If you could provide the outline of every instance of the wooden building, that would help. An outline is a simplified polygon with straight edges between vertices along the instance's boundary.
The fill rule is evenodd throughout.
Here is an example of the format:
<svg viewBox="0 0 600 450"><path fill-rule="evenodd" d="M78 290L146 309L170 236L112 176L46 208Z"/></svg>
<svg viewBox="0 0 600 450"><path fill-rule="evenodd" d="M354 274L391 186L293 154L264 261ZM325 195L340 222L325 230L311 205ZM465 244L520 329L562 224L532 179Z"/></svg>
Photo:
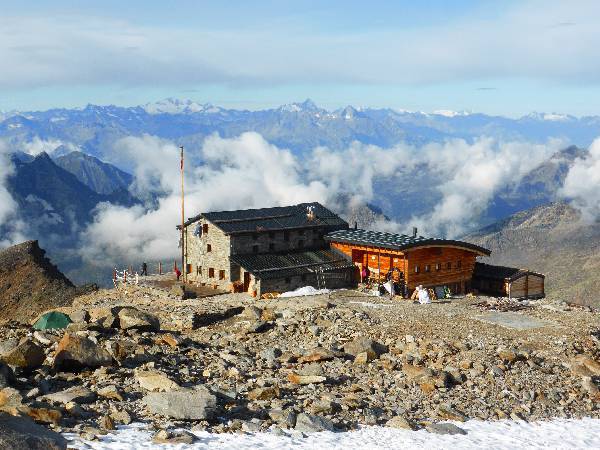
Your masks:
<svg viewBox="0 0 600 450"><path fill-rule="evenodd" d="M475 266L473 280L473 288L482 293L500 297L506 297L518 299L541 298L545 297L545 275L524 269L521 269L485 264L477 262Z"/></svg>
<svg viewBox="0 0 600 450"><path fill-rule="evenodd" d="M305 203L292 206L202 213L184 223L184 265L188 282L234 291L244 291L260 297L261 293L289 291L307 285L332 288L345 287L352 283L354 266L344 257L330 250L324 236L330 232L348 228L348 224L334 213L318 203Z"/></svg>
<svg viewBox="0 0 600 450"><path fill-rule="evenodd" d="M346 255L358 268L357 272L361 271L364 266L368 267L371 274L376 279L384 280L390 270L398 272L404 281L408 292L412 292L419 285L428 288L447 286L452 293L461 294L469 291L477 256L489 256L491 251L473 244L454 240L428 238L417 236L416 231L412 236L356 229L344 229L330 233L325 237L332 249Z"/></svg>

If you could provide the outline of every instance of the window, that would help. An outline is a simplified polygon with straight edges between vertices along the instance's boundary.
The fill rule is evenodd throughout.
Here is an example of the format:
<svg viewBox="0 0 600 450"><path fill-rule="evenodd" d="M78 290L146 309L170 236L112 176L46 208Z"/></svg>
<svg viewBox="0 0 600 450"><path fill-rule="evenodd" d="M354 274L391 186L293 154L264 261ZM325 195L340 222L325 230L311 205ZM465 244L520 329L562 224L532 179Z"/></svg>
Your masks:
<svg viewBox="0 0 600 450"><path fill-rule="evenodd" d="M259 246L257 245L253 245L252 248L253 253L255 253L255 254L259 252Z"/></svg>
<svg viewBox="0 0 600 450"><path fill-rule="evenodd" d="M284 280L286 284L290 284L291 280L290 278L285 278Z"/></svg>
<svg viewBox="0 0 600 450"><path fill-rule="evenodd" d="M197 275L201 275L202 273L202 268L201 266L197 266Z"/></svg>
<svg viewBox="0 0 600 450"><path fill-rule="evenodd" d="M225 270L219 270L219 280L224 280L225 278Z"/></svg>
<svg viewBox="0 0 600 450"><path fill-rule="evenodd" d="M452 266L452 264L453 263L449 262L447 264L447 269L450 270L451 270Z"/></svg>
<svg viewBox="0 0 600 450"><path fill-rule="evenodd" d="M299 240L298 243L298 248L304 248L304 242L303 240Z"/></svg>
<svg viewBox="0 0 600 450"><path fill-rule="evenodd" d="M271 243L270 245L269 243L269 249L270 251L274 251L275 249L275 244Z"/></svg>
<svg viewBox="0 0 600 450"><path fill-rule="evenodd" d="M430 272L430 265L425 265L425 272Z"/></svg>
<svg viewBox="0 0 600 450"><path fill-rule="evenodd" d="M290 236L289 231L284 231L284 241L289 242L290 238Z"/></svg>
<svg viewBox="0 0 600 450"><path fill-rule="evenodd" d="M212 251L212 247L211 244L207 244L207 252L211 252Z"/></svg>
<svg viewBox="0 0 600 450"><path fill-rule="evenodd" d="M440 271L441 269L441 265L440 263L436 263L435 267L436 271Z"/></svg>
<svg viewBox="0 0 600 450"><path fill-rule="evenodd" d="M456 266L459 270L462 266L462 261L460 260L458 260Z"/></svg>
<svg viewBox="0 0 600 450"><path fill-rule="evenodd" d="M203 234L206 234L208 231L208 224L203 224L202 226L202 230Z"/></svg>
<svg viewBox="0 0 600 450"><path fill-rule="evenodd" d="M416 265L414 269L415 274L416 273L419 273L420 270L419 265Z"/></svg>
<svg viewBox="0 0 600 450"><path fill-rule="evenodd" d="M186 264L186 272L187 274L191 274L192 272L192 264Z"/></svg>
<svg viewBox="0 0 600 450"><path fill-rule="evenodd" d="M209 268L208 275L209 278L214 278L214 268Z"/></svg>

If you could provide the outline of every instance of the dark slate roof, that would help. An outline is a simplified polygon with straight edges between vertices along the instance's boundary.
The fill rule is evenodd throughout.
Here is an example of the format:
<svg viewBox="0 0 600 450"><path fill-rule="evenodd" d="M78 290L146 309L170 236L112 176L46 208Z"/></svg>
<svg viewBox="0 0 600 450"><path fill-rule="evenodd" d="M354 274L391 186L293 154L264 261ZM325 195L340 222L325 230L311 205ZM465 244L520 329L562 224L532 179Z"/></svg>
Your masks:
<svg viewBox="0 0 600 450"><path fill-rule="evenodd" d="M354 268L353 263L341 255L331 250L313 250L313 251L261 254L232 255L231 260L260 279L282 278L299 275L314 273L318 270L322 270L325 272L342 269Z"/></svg>
<svg viewBox="0 0 600 450"><path fill-rule="evenodd" d="M486 278L500 280L514 280L527 274L539 276L543 278L546 277L542 274L532 272L526 269L521 269L503 266L490 265L478 262L475 265L473 277Z"/></svg>
<svg viewBox="0 0 600 450"><path fill-rule="evenodd" d="M185 224L187 226L202 218L211 222L227 234L291 229L311 227L326 227L332 229L347 228L348 224L334 213L316 202L290 206L217 212L202 213L188 220ZM311 205L316 216L310 221L307 216L307 209Z"/></svg>
<svg viewBox="0 0 600 450"><path fill-rule="evenodd" d="M443 239L429 238L421 236L416 237L405 235L359 229L347 229L331 232L325 236L325 240L331 242L339 242L401 251L424 246L452 246L459 247L479 253L483 255L490 255L491 251L482 247L469 243L460 241Z"/></svg>

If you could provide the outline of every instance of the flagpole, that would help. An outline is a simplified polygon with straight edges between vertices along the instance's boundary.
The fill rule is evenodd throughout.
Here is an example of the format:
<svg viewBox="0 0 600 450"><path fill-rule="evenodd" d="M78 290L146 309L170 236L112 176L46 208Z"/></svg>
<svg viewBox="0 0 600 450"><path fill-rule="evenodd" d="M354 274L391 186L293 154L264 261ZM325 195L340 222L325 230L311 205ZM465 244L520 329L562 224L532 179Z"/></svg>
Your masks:
<svg viewBox="0 0 600 450"><path fill-rule="evenodd" d="M184 147L180 145L180 160L181 182L181 268L184 284L187 280L187 268L185 264L185 220L184 197Z"/></svg>

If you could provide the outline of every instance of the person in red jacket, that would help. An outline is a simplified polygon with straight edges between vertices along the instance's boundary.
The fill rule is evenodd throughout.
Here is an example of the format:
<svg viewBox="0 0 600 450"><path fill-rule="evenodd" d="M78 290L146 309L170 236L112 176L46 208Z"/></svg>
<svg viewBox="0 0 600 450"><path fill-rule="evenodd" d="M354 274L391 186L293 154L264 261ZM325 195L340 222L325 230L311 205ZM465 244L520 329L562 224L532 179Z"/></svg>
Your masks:
<svg viewBox="0 0 600 450"><path fill-rule="evenodd" d="M178 282L180 280L181 272L178 267L175 268L175 272L177 279Z"/></svg>

